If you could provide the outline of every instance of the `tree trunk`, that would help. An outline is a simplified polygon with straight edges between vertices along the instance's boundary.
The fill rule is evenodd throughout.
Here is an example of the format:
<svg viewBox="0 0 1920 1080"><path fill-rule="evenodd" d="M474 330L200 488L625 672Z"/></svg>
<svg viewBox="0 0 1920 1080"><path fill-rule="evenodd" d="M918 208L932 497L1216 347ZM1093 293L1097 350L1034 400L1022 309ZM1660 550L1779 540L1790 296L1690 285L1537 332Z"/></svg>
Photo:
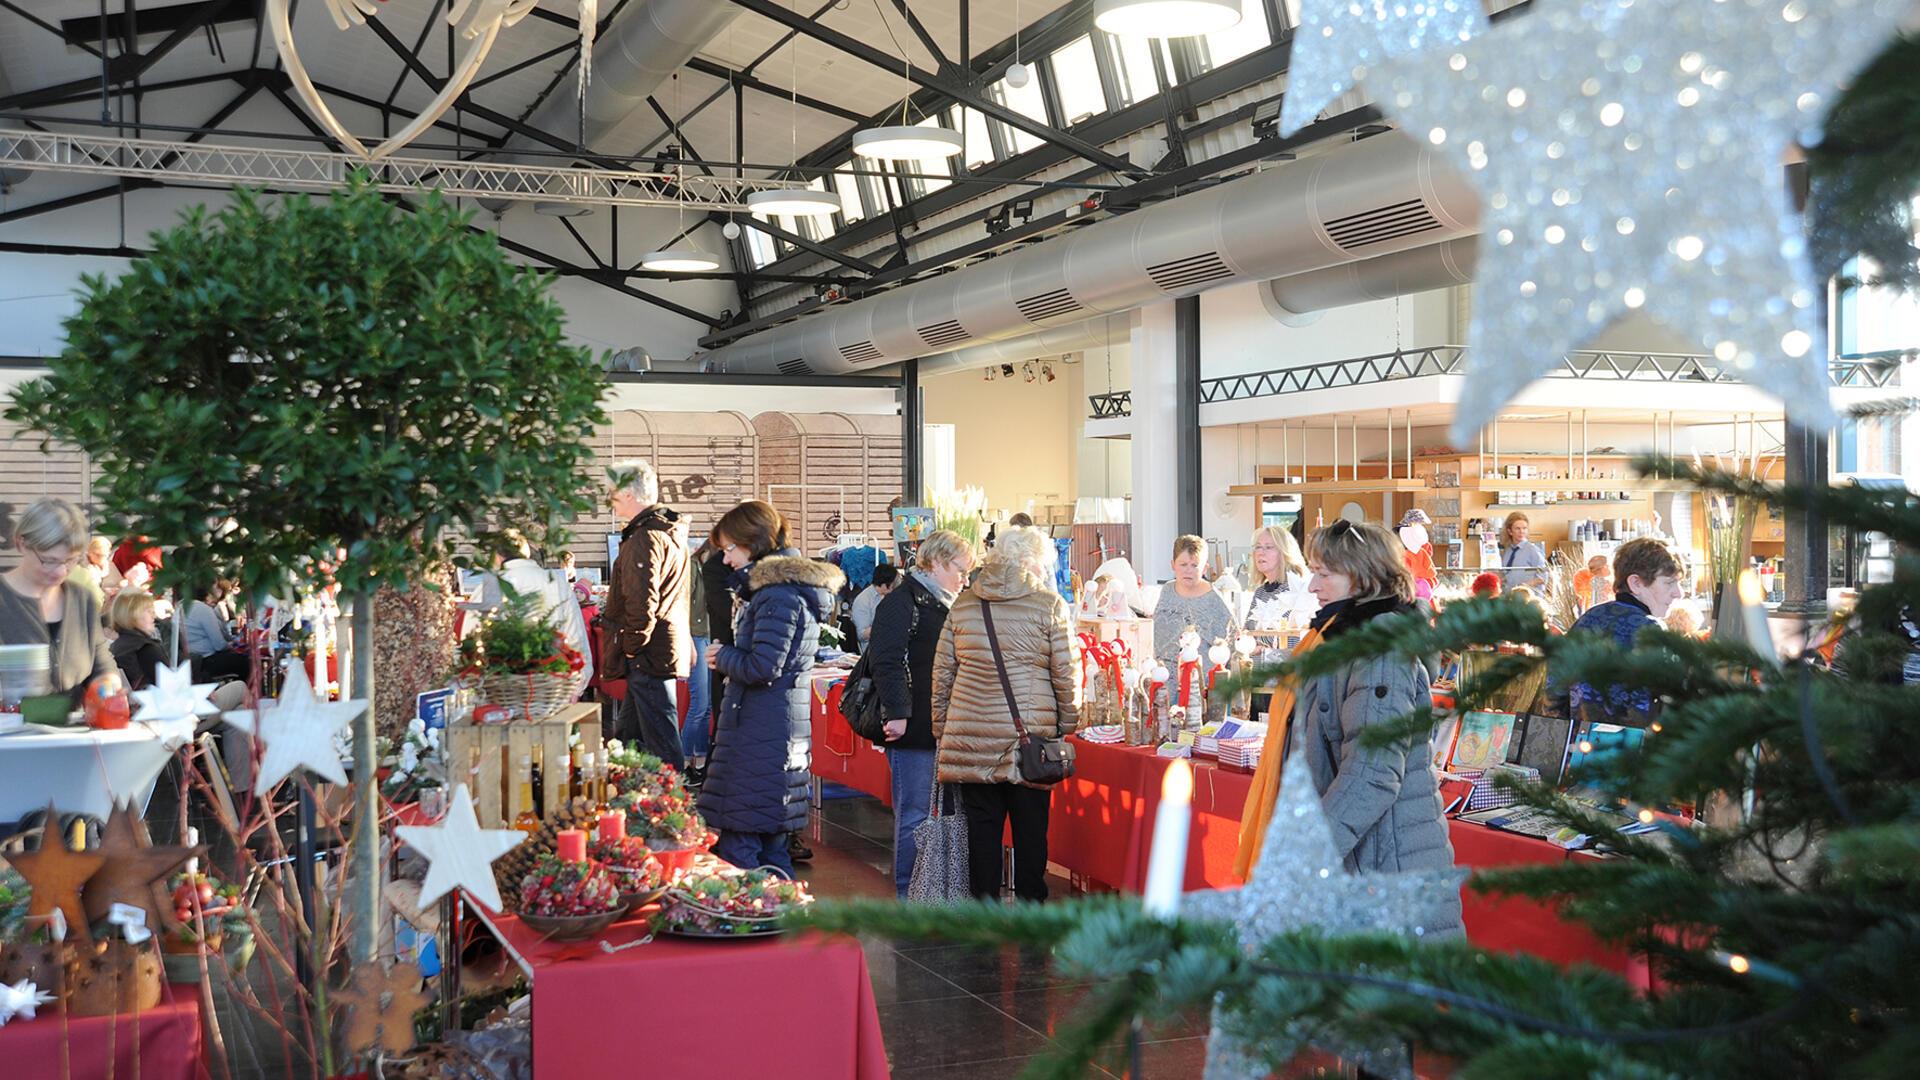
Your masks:
<svg viewBox="0 0 1920 1080"><path fill-rule="evenodd" d="M377 776L374 665L374 606L371 592L351 597L351 691L354 697L367 702L367 708L353 722L354 831L348 880L350 889L348 903L352 932L349 957L355 965L377 960L380 913L380 802Z"/></svg>

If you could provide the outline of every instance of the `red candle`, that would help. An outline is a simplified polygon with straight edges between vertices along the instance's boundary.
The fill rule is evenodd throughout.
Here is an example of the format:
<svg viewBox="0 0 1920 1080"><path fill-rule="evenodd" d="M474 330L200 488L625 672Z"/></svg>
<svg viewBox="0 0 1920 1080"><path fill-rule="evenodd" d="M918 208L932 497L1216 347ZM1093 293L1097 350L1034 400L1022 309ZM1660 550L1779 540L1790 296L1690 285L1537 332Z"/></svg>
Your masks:
<svg viewBox="0 0 1920 1080"><path fill-rule="evenodd" d="M586 860L586 832L578 829L560 830L556 835L556 855L563 862L580 862Z"/></svg>
<svg viewBox="0 0 1920 1080"><path fill-rule="evenodd" d="M614 810L603 813L598 820L598 837L604 843L613 843L626 837L625 826L625 815L623 811Z"/></svg>

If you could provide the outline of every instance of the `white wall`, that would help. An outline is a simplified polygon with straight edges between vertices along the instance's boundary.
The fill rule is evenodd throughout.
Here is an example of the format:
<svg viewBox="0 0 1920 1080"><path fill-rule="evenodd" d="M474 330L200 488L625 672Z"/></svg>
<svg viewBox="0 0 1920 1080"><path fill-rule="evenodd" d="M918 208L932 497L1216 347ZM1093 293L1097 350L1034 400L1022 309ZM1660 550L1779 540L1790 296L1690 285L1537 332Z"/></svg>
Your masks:
<svg viewBox="0 0 1920 1080"><path fill-rule="evenodd" d="M1079 493L1079 453L1085 401L1081 392L1082 366L1055 359L1050 361L1056 379L1025 382L1017 364L1014 377L985 380L982 369L951 371L927 377L922 383L926 422L955 425L955 483L961 487L978 486L985 491L990 509L1010 511L1025 510L1030 502L1059 504L1072 503Z"/></svg>
<svg viewBox="0 0 1920 1080"><path fill-rule="evenodd" d="M1375 301L1331 309L1308 317L1304 325L1285 325L1271 306L1261 282L1215 289L1201 295L1201 350L1203 379L1303 366L1390 352L1397 347L1415 348L1459 343L1454 331L1452 290L1438 290L1393 300Z"/></svg>
<svg viewBox="0 0 1920 1080"><path fill-rule="evenodd" d="M0 357L45 357L61 348L60 320L75 310L74 292L83 273L124 273L127 260L62 255L0 254ZM146 247L149 233L174 225L183 209L201 203L216 211L228 201L226 189L146 189L0 224L0 241L92 247ZM557 277L552 294L566 308L568 336L596 353L639 345L657 359L677 360L688 356L707 329L702 323L582 278ZM482 210L472 223L576 265L592 265L589 256L557 220L534 213L531 204L515 204L498 221ZM156 123L200 123L234 96L236 85L219 83L147 94L144 116ZM622 209L619 214L619 263L632 267L644 251L664 244L678 232L682 221L673 210ZM741 305L732 283L721 279L678 282L634 278L627 284L713 317ZM112 185L111 177L36 173L0 199L0 211L9 211ZM274 98L262 92L233 114L225 126L240 130L305 133ZM603 260L612 261L613 213L604 208L572 222ZM378 115L343 101L333 107L351 131L380 131ZM700 228L694 241L728 262L726 245L714 226ZM78 115L95 115L98 105L80 105L69 110ZM250 140L220 134L215 141L243 146ZM446 132L435 131L429 142L451 137ZM515 262L540 264L511 255Z"/></svg>

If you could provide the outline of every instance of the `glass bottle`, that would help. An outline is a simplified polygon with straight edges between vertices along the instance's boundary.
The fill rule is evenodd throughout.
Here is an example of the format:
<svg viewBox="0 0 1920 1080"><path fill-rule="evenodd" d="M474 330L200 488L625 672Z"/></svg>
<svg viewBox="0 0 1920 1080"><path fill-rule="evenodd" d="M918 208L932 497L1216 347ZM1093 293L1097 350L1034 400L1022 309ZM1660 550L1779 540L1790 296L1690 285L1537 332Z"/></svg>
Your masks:
<svg viewBox="0 0 1920 1080"><path fill-rule="evenodd" d="M532 777L532 762L530 757L523 757L520 762L519 795L522 808L512 824L513 828L526 834L531 835L538 832L541 826L540 817L535 813Z"/></svg>

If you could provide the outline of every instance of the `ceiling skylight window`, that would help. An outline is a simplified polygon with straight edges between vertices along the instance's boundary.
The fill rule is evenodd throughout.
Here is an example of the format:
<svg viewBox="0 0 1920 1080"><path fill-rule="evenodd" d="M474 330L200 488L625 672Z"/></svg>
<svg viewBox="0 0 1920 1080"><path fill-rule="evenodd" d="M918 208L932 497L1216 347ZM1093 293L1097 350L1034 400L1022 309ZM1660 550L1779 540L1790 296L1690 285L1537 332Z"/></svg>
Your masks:
<svg viewBox="0 0 1920 1080"><path fill-rule="evenodd" d="M1051 66L1065 126L1070 126L1107 111L1107 102L1091 38L1083 35L1053 53L1048 61Z"/></svg>

